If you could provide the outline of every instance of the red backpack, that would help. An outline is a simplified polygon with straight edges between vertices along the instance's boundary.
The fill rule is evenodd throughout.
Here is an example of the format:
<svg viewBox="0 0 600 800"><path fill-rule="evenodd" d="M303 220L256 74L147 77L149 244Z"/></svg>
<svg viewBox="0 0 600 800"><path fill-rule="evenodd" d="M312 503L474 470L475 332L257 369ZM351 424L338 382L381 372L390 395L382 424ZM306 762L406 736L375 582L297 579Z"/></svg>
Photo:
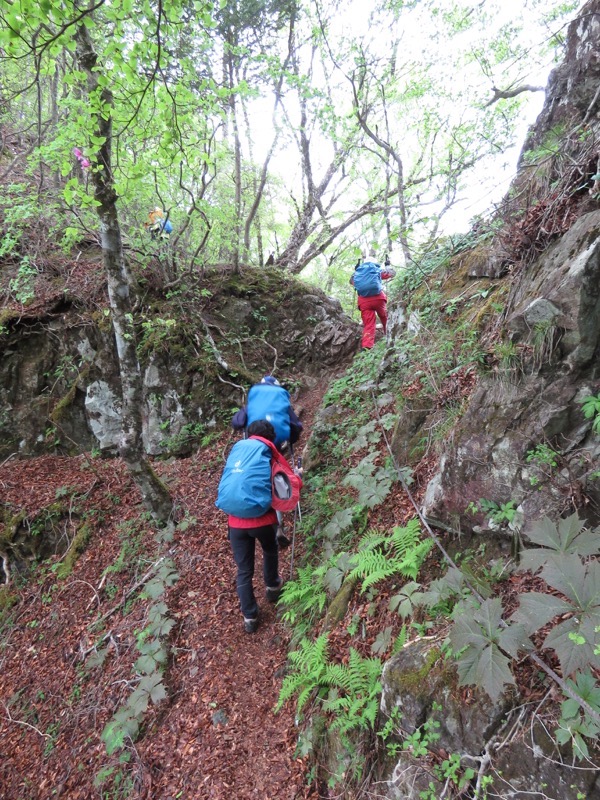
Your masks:
<svg viewBox="0 0 600 800"><path fill-rule="evenodd" d="M302 480L295 472L273 443L261 437L256 436L261 442L268 444L272 451L271 468L271 478L272 492L271 507L277 511L291 511L296 507L299 501Z"/></svg>

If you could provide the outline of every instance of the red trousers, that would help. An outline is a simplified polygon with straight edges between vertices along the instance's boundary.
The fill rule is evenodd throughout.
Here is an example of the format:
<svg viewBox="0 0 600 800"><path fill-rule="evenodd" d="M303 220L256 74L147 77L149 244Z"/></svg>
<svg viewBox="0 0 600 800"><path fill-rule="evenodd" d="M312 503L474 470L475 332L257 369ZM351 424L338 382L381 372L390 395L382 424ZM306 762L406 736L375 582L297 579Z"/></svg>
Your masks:
<svg viewBox="0 0 600 800"><path fill-rule="evenodd" d="M378 316L382 324L384 333L386 332L387 316L387 298L384 291L374 296L366 297L358 297L358 307L361 313L363 325L362 348L367 349L372 348L375 342L376 316Z"/></svg>

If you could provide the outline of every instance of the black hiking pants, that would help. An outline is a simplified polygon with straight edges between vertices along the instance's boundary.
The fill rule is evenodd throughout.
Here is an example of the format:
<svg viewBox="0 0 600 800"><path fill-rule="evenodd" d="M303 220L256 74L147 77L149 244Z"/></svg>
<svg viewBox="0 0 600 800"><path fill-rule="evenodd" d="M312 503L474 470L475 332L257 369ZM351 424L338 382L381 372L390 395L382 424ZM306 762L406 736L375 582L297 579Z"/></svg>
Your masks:
<svg viewBox="0 0 600 800"><path fill-rule="evenodd" d="M255 552L256 540L260 542L263 552L263 574L265 587L277 587L279 582L278 563L278 546L276 540L276 525L265 525L257 528L241 528L229 527L229 537L235 562L237 566L237 578L236 587L241 609L245 619L255 619L258 614L258 607L253 588L253 581L255 562Z"/></svg>

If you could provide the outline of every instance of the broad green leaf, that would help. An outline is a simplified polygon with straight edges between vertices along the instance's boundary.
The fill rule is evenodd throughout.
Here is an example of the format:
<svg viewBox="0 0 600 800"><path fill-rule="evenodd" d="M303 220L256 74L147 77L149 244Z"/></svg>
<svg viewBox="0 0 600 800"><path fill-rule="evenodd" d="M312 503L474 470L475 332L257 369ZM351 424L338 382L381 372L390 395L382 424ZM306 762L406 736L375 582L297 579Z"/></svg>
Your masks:
<svg viewBox="0 0 600 800"><path fill-rule="evenodd" d="M150 635L157 637L166 637L174 626L176 622L170 618L164 617L149 623L149 629Z"/></svg>
<svg viewBox="0 0 600 800"><path fill-rule="evenodd" d="M543 519L533 527L529 534L530 540L539 545L540 549L527 549L521 556L520 569L535 572L548 561L554 561L558 555L561 561L565 555L576 555L583 557L600 553L600 529L589 530L584 528L583 522L579 519L576 513L565 519L561 519L557 525L547 518Z"/></svg>
<svg viewBox="0 0 600 800"><path fill-rule="evenodd" d="M351 450L356 451L365 448L370 444L379 441L381 437L381 432L377 428L377 422L374 420L360 427L357 433L354 441L351 446Z"/></svg>
<svg viewBox="0 0 600 800"><path fill-rule="evenodd" d="M348 508L336 512L328 524L324 527L323 532L325 536L331 537L335 537L342 531L349 527L352 523L354 512L354 508Z"/></svg>
<svg viewBox="0 0 600 800"><path fill-rule="evenodd" d="M164 582L159 577L155 577L146 584L144 588L144 594L148 597L152 599L156 599L164 594L166 587Z"/></svg>
<svg viewBox="0 0 600 800"><path fill-rule="evenodd" d="M369 508L373 508L383 502L389 493L391 487L389 482L382 481L378 482L373 479L368 481L364 481L359 491L358 501L361 505L365 505Z"/></svg>
<svg viewBox="0 0 600 800"><path fill-rule="evenodd" d="M600 562L594 561L584 566L577 555L566 555L559 559L551 560L546 565L541 573L543 578L553 587L565 595L579 607L584 608L590 604L600 603Z"/></svg>
<svg viewBox="0 0 600 800"><path fill-rule="evenodd" d="M162 681L153 686L151 690L150 695L152 702L156 705L164 699L166 699L167 695L165 687Z"/></svg>
<svg viewBox="0 0 600 800"><path fill-rule="evenodd" d="M497 646L492 644L485 648L481 654L476 669L476 675L477 679L475 683L483 688L492 700L496 701L503 692L506 685L515 685L515 680L509 667L510 659L503 654Z"/></svg>
<svg viewBox="0 0 600 800"><path fill-rule="evenodd" d="M576 674L575 681L568 679L567 683L573 691L599 713L600 711L600 686L588 668L584 671ZM581 704L572 698L567 698L561 705L562 715L564 719L579 717L581 709Z"/></svg>
<svg viewBox="0 0 600 800"><path fill-rule="evenodd" d="M390 626L386 626L383 630L379 632L375 640L371 646L371 651L377 655L381 655L389 649L391 643L393 628Z"/></svg>
<svg viewBox="0 0 600 800"><path fill-rule="evenodd" d="M475 621L480 623L486 637L491 640L496 637L499 627L500 620L502 619L502 604L500 598L492 598L485 601L474 615Z"/></svg>
<svg viewBox="0 0 600 800"><path fill-rule="evenodd" d="M450 640L454 651L459 654L457 658L457 668L461 685L474 684L483 688L494 701L502 694L505 686L516 683L509 667L510 659L500 648L501 641L506 651L513 657L522 649L527 646L527 638L524 628L519 625L506 627L502 621L502 605L499 597L486 600L477 610L472 600L460 602L453 614L454 624L450 632Z"/></svg>
<svg viewBox="0 0 600 800"><path fill-rule="evenodd" d="M135 661L134 667L138 673L142 673L149 674L155 671L158 665L156 660L153 655L144 655L139 658Z"/></svg>
<svg viewBox="0 0 600 800"><path fill-rule="evenodd" d="M502 650L509 654L511 657L516 659L521 651L529 651L533 649L533 645L526 631L525 626L518 623L512 622L501 628L498 638L498 643Z"/></svg>
<svg viewBox="0 0 600 800"><path fill-rule="evenodd" d="M413 607L412 596L417 592L421 585L414 581L410 581L402 587L402 589L399 593L391 597L389 601L389 607L390 611L396 611L404 619L412 614Z"/></svg>
<svg viewBox="0 0 600 800"><path fill-rule="evenodd" d="M489 639L485 634L480 625L472 618L471 614L457 614L456 609L453 615L455 621L450 632L450 640L454 651L458 652L466 647L472 650L480 651L489 643Z"/></svg>
<svg viewBox="0 0 600 800"><path fill-rule="evenodd" d="M464 586L464 576L460 569L452 567L447 570L446 576L441 580L445 582L450 592L460 593Z"/></svg>
<svg viewBox="0 0 600 800"><path fill-rule="evenodd" d="M572 606L566 601L549 594L532 592L519 595L519 607L513 614L510 619L523 625L526 632L530 635L541 628L556 616L571 610Z"/></svg>
<svg viewBox="0 0 600 800"><path fill-rule="evenodd" d="M531 541L543 547L556 551L560 550L560 538L557 526L547 517L544 517L532 528L528 535Z"/></svg>
<svg viewBox="0 0 600 800"><path fill-rule="evenodd" d="M326 589L332 594L336 594L339 590L342 584L345 574L345 572L335 565L330 567L325 574L323 581Z"/></svg>
<svg viewBox="0 0 600 800"><path fill-rule="evenodd" d="M575 617L565 620L552 629L544 641L544 647L554 649L561 664L562 673L565 677L571 675L578 670L584 669L589 665L595 668L600 667L600 655L594 654L595 647L600 641L600 635L596 632L596 628L600 628L600 608L594 615L586 614L580 619ZM576 633L583 643L575 644L570 634Z"/></svg>
<svg viewBox="0 0 600 800"><path fill-rule="evenodd" d="M152 605L149 610L148 614L148 618L151 623L158 619L168 614L168 606L163 602L159 602Z"/></svg>
<svg viewBox="0 0 600 800"><path fill-rule="evenodd" d="M153 639L143 643L138 646L138 649L142 655L151 655L157 663L165 663L167 658L167 652L165 644L158 639Z"/></svg>

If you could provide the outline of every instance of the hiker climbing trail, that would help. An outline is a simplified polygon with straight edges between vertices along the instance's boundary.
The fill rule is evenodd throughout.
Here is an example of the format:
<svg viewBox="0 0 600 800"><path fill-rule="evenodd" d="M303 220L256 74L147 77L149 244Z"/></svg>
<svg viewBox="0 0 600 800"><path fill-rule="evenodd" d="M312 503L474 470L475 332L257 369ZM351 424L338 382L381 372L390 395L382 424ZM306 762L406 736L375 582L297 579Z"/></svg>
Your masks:
<svg viewBox="0 0 600 800"><path fill-rule="evenodd" d="M77 800L108 796L98 781L117 780L127 800L252 800L307 800L316 796L307 783L305 760L296 756L297 733L292 702L274 714L287 662L289 635L274 605L266 602L263 586L256 584L262 624L251 637L243 631L235 588L235 570L222 513L214 506L217 486L227 452L240 435L231 431L190 457L154 464L190 525L178 530L168 548L180 577L163 595L174 624L168 636L169 660L163 678L167 696L157 704L149 703L138 738L110 757L100 735L139 680L134 669L150 603L140 595L143 577L160 557L152 527L140 522L139 495L120 460L46 456L0 463L0 490L6 507L20 508L27 491L29 515L52 506L58 515L61 498L69 491L63 535L73 543L81 514L88 524L89 545L81 551L72 573L58 581L54 570L41 568L39 580L22 587L17 614L10 619L9 646L1 653L2 699L6 713L0 716L0 734L5 746L0 768L0 796L5 800L46 800L49 796ZM308 439L313 418L326 389L326 382L309 389L296 400L305 428L301 445ZM291 553L291 547L280 554L280 575L289 579ZM89 667L89 655L103 656L97 667ZM98 618L106 618L100 629L93 625ZM296 558L303 548L302 540L297 541Z"/></svg>
<svg viewBox="0 0 600 800"><path fill-rule="evenodd" d="M199 522L178 536L178 551L188 553L189 561L179 558L180 578L173 591L173 610L181 624L174 638L175 658L170 670L174 703L165 713L159 736L147 737L137 748L153 775L148 797L176 797L179 790L186 796L219 800L261 798L310 798L303 761L295 757L297 731L290 706L273 714L287 660L288 633L278 618L276 607L266 601L261 581L255 579L255 588L260 607L260 627L251 637L243 632L235 586L235 570L222 513L214 505L217 484L222 470L224 455L239 437L233 434L224 448L222 442L181 464L178 480L189 488L205 464L204 479L182 502ZM318 386L302 399L304 426L309 425L326 387ZM290 551L280 552L280 571L285 580L289 578ZM189 786L201 787L199 794L189 793ZM260 575L261 556L257 556L256 575Z"/></svg>

